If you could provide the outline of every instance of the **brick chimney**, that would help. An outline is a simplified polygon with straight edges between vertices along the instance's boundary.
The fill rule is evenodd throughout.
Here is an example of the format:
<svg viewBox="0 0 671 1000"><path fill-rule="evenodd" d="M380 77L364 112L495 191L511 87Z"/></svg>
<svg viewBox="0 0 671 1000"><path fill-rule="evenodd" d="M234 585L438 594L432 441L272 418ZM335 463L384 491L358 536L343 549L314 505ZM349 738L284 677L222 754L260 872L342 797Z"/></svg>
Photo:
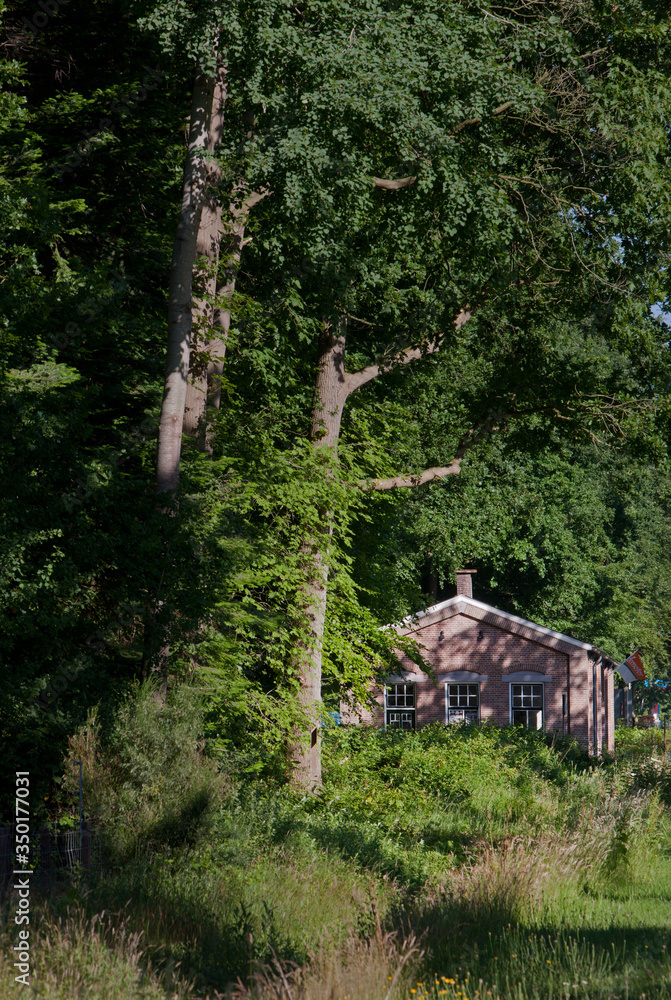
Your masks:
<svg viewBox="0 0 671 1000"><path fill-rule="evenodd" d="M457 596L462 595L471 598L473 597L472 578L477 571L472 569L465 570L456 570Z"/></svg>

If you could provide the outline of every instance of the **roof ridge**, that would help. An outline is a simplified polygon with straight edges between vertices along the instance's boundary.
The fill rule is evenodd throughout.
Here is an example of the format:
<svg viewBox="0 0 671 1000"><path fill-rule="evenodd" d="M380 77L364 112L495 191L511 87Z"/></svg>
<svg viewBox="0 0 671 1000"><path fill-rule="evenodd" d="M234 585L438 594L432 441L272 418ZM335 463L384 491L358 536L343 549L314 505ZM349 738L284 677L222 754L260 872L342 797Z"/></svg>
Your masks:
<svg viewBox="0 0 671 1000"><path fill-rule="evenodd" d="M410 627L421 619L461 602L493 614L514 623L534 630L542 634L576 646L580 648L597 652L616 664L618 661L592 644L583 642L573 637L541 625L528 619L515 615L463 594L457 595L404 618L396 627Z"/></svg>

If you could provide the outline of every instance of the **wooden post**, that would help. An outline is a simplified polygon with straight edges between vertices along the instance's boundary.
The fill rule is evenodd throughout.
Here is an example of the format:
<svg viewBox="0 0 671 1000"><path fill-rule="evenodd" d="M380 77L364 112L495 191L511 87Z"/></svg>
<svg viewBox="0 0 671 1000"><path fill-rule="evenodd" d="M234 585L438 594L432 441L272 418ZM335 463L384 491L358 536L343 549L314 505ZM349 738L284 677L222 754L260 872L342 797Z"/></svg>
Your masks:
<svg viewBox="0 0 671 1000"><path fill-rule="evenodd" d="M667 748L667 717L666 713L664 717L663 728L663 750L664 756L666 756Z"/></svg>

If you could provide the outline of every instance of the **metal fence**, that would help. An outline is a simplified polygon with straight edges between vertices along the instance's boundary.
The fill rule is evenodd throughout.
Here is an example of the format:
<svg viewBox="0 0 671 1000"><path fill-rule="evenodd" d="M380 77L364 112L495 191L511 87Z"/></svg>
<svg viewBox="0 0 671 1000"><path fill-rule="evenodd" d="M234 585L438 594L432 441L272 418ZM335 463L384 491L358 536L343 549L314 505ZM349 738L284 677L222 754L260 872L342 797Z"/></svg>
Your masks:
<svg viewBox="0 0 671 1000"><path fill-rule="evenodd" d="M98 867L101 857L101 846L100 839L96 832L92 831L90 822L85 820L79 828L60 829L44 826L36 831L30 831L30 864L32 872L38 877L41 886L47 887L53 884L70 880L76 872L89 871L94 866ZM0 888L6 888L11 881L14 865L15 831L13 827L0 828Z"/></svg>

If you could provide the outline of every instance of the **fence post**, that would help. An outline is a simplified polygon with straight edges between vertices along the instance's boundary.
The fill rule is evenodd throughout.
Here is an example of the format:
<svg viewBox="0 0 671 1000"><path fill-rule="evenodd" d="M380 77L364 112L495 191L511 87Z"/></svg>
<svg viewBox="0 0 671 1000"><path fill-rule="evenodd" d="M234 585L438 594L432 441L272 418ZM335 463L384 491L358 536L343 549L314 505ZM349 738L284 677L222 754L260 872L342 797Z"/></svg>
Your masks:
<svg viewBox="0 0 671 1000"><path fill-rule="evenodd" d="M12 832L11 828L2 828L0 831L0 888L4 888L9 882L11 875L12 868L11 847L11 838Z"/></svg>
<svg viewBox="0 0 671 1000"><path fill-rule="evenodd" d="M90 820L85 820L82 825L82 844L81 863L83 868L86 869L90 868L91 854L91 824Z"/></svg>
<svg viewBox="0 0 671 1000"><path fill-rule="evenodd" d="M51 830L46 826L42 826L39 831L40 843L40 863L41 875L43 882L48 884L51 882L52 868L51 845Z"/></svg>

